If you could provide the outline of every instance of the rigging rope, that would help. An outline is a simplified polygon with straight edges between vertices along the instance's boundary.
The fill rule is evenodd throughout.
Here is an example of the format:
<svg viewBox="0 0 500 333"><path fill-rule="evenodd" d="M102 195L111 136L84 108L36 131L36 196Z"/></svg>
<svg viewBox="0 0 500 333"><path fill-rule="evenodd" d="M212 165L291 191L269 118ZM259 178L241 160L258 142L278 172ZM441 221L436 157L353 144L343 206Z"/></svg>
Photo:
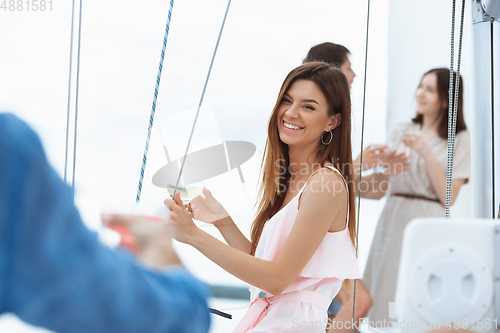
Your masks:
<svg viewBox="0 0 500 333"><path fill-rule="evenodd" d="M370 0L368 0L367 7L366 37L365 46L364 80L363 95L362 117L361 136L361 140L360 171L358 183L358 193L357 200L358 198L357 209L356 236L356 254L358 253L359 231L360 209L361 195L360 191L362 171L363 159L363 149L364 135L365 113L366 90L367 70L368 44L369 40L369 30L370 8ZM355 312L356 294L356 279L354 279L353 298L353 306L352 323L354 323ZM351 332L354 333L354 326L353 324Z"/></svg>
<svg viewBox="0 0 500 333"><path fill-rule="evenodd" d="M67 111L66 134L65 154L64 175L64 181L66 184L67 178L67 168L68 156L69 136L70 114L70 102L71 92L72 70L73 47L74 25L74 20L75 0L72 0L72 12L70 44L69 67L68 91L67 106Z"/></svg>
<svg viewBox="0 0 500 333"><path fill-rule="evenodd" d="M156 81L152 106L149 122L147 136L146 141L141 168L140 176L136 198L136 202L139 202L141 194L148 153L154 119L156 109L156 105L162 71L163 64L169 29L174 0L171 0L169 5L168 12L168 16L165 31L162 48L159 66Z"/></svg>
<svg viewBox="0 0 500 333"><path fill-rule="evenodd" d="M168 13L168 17L165 32L159 67L157 77L151 114L150 117L146 142L141 169L140 177L136 199L136 203L140 201L140 198L146 165L148 152L155 112L159 86L161 77L165 51L171 18L171 13L173 6L173 0L171 0ZM182 173L196 124L204 97L217 52L222 33L223 32L228 12L231 4L231 0L229 0L227 6L217 40L203 89L189 138L175 187L174 194L176 193ZM209 311L214 314L231 319L231 315L209 307Z"/></svg>
<svg viewBox="0 0 500 333"><path fill-rule="evenodd" d="M183 170L188 153L192 138L195 128L199 114L206 90L212 69L213 65L217 52L219 44L224 28L228 12L231 4L231 0L229 0L227 6L218 37L212 57L208 72L206 78L204 86L200 99L195 117L192 128L183 158L181 166L174 190L174 196L177 191L179 182L182 175Z"/></svg>
<svg viewBox="0 0 500 333"><path fill-rule="evenodd" d="M451 41L450 73L449 88L448 126L448 150L447 173L446 196L446 219L449 219L451 198L452 176L454 150L456 126L457 110L459 92L461 55L463 31L463 27L465 4L465 0L462 0L462 5L460 26L459 39L459 44L457 60L457 65L455 89L455 92L453 96L454 84L454 53L455 31L455 16L456 0L453 0L452 7Z"/></svg>
<svg viewBox="0 0 500 333"><path fill-rule="evenodd" d="M75 116L74 129L73 152L72 180L72 184L73 190L75 187L76 160L77 142L77 137L78 115L78 111L79 89L80 63L81 45L81 39L82 17L82 0L80 0L79 23L78 41L77 58L77 74L76 78L75 101Z"/></svg>
<svg viewBox="0 0 500 333"><path fill-rule="evenodd" d="M81 39L82 17L82 0L80 0L79 21L78 43L77 56L77 70L75 96L75 113L74 126L73 149L72 181L71 185L74 190L75 186L75 173L76 163L77 137L78 107L79 85ZM72 7L71 35L70 40L70 50L69 73L68 87L67 110L66 139L65 154L64 177L64 181L67 182L68 155L69 141L70 113L71 84L72 76L72 69L73 47L75 2L74 0L73 0Z"/></svg>

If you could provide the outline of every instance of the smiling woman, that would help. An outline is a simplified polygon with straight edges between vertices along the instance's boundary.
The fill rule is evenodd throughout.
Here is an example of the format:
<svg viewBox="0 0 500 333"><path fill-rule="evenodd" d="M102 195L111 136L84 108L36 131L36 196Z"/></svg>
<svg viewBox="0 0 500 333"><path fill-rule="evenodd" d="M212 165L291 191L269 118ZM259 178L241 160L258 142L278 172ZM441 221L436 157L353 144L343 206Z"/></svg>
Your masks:
<svg viewBox="0 0 500 333"><path fill-rule="evenodd" d="M278 110L278 118L280 119L279 132L281 141L289 145L292 144L302 146L313 145L314 148L317 143L315 140L322 132L329 132L340 124L340 114L333 116L329 116L327 112L328 105L324 96L317 84L312 81L300 79L294 82L284 96Z"/></svg>
<svg viewBox="0 0 500 333"><path fill-rule="evenodd" d="M312 329L308 326L308 332L325 332L327 321L326 310L346 279L354 279L360 276L354 246L356 233L354 220L353 189L351 170L343 167L351 164L350 127L350 98L346 77L338 70L324 63L310 63L296 68L289 73L282 86L268 125L268 136L262 167L262 179L257 216L253 222L251 241L244 236L219 202L204 188L204 195L191 200L189 212L185 210L178 193L173 200L168 199L164 202L171 211L171 218L175 228L174 237L179 241L191 245L228 272L251 285L251 306L233 332L287 332L303 328L303 323L316 322L326 323ZM191 217L214 224L228 243L224 244L195 225ZM300 174L291 170L292 166L302 165Z"/></svg>

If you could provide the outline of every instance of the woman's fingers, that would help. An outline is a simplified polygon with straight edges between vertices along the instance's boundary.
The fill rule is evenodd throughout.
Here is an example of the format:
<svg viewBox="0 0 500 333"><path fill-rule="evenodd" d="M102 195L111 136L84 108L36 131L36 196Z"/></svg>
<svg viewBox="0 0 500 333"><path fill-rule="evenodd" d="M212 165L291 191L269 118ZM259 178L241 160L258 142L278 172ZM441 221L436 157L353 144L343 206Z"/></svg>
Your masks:
<svg viewBox="0 0 500 333"><path fill-rule="evenodd" d="M180 197L181 194L180 191L177 191L174 196L174 200L176 204L180 207L184 208L184 205Z"/></svg>
<svg viewBox="0 0 500 333"><path fill-rule="evenodd" d="M186 218L182 214L186 214L190 217L194 216L192 212L188 212L184 206L179 206L179 204L173 200L167 198L164 202L165 206L171 211L170 216L170 220L173 221L177 222L181 222L183 221L181 220Z"/></svg>
<svg viewBox="0 0 500 333"><path fill-rule="evenodd" d="M209 190L205 187L203 187L202 192L204 196L208 199L213 199L213 195L212 195L210 190Z"/></svg>
<svg viewBox="0 0 500 333"><path fill-rule="evenodd" d="M405 146L409 146L410 142L409 144L409 140L405 139L400 140L402 141Z"/></svg>
<svg viewBox="0 0 500 333"><path fill-rule="evenodd" d="M408 147L412 148L418 146L420 142L420 138L417 138L413 139L402 139L403 144Z"/></svg>
<svg viewBox="0 0 500 333"><path fill-rule="evenodd" d="M166 207L172 211L176 208L179 207L177 203L174 200L170 199L166 199L164 202L164 204Z"/></svg>

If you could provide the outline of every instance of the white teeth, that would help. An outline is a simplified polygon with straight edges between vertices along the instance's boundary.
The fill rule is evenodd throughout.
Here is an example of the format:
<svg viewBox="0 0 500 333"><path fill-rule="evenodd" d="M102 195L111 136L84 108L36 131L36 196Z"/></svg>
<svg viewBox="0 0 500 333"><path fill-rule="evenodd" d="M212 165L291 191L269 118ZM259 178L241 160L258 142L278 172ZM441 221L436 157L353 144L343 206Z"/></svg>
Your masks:
<svg viewBox="0 0 500 333"><path fill-rule="evenodd" d="M301 129L301 127L295 126L286 122L284 122L284 126L291 129L297 129L295 130Z"/></svg>

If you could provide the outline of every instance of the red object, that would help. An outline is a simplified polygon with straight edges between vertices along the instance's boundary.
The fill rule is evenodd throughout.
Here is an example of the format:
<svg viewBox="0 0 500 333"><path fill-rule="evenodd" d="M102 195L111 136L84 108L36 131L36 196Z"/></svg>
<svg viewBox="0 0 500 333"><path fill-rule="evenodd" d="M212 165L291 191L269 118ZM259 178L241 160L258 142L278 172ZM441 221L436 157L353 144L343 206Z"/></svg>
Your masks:
<svg viewBox="0 0 500 333"><path fill-rule="evenodd" d="M109 228L119 233L121 237L121 240L119 245L126 248L136 255L138 255L140 251L134 236L131 232L128 226L124 225L110 225ZM145 219L152 223L156 223L162 220L162 218L154 216L144 216Z"/></svg>
<svg viewBox="0 0 500 333"><path fill-rule="evenodd" d="M112 225L114 226L109 226L109 228L119 233L121 237L121 240L119 245L126 248L135 254L139 254L139 249L135 240L135 238L128 227L129 226L121 225Z"/></svg>

